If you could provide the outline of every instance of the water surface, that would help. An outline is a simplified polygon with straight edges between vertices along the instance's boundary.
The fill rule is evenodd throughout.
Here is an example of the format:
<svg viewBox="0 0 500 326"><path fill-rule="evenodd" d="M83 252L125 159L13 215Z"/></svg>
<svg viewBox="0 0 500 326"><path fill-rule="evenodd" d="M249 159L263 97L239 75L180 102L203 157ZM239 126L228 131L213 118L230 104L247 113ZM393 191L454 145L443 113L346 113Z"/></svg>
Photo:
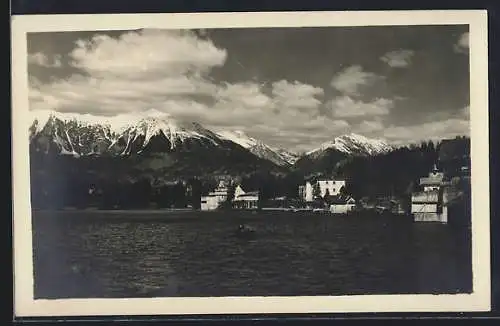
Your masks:
<svg viewBox="0 0 500 326"><path fill-rule="evenodd" d="M265 212L254 214L247 212L169 212L35 211L33 215L35 298L110 298L176 296L274 296L430 293L451 293L470 292L472 282L469 234L465 230L438 224L419 224L398 216L337 216L306 213ZM241 222L256 228L255 236L238 237L235 231Z"/></svg>

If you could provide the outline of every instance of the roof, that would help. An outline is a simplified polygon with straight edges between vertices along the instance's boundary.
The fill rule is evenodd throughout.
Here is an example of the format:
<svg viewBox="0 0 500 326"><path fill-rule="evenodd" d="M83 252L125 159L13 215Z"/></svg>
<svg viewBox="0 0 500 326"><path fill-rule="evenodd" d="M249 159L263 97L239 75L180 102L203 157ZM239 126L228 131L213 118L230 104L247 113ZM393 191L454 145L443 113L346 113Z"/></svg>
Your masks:
<svg viewBox="0 0 500 326"><path fill-rule="evenodd" d="M217 194L209 193L211 194L206 195L202 195L201 198L215 197L219 197L221 195Z"/></svg>
<svg viewBox="0 0 500 326"><path fill-rule="evenodd" d="M432 171L427 177L424 177L420 178L419 184L422 185L440 185L443 183L444 177L444 173L436 171Z"/></svg>
<svg viewBox="0 0 500 326"><path fill-rule="evenodd" d="M250 191L252 192L247 192L238 196L238 197L251 196L258 196L259 194L259 192L257 191Z"/></svg>
<svg viewBox="0 0 500 326"><path fill-rule="evenodd" d="M443 178L435 178L423 177L425 178L420 178L420 185L441 185L443 182Z"/></svg>
<svg viewBox="0 0 500 326"><path fill-rule="evenodd" d="M339 205L343 205L347 204L349 200L354 200L353 198L349 196L337 195L335 196L330 196L329 198L329 202L330 204Z"/></svg>

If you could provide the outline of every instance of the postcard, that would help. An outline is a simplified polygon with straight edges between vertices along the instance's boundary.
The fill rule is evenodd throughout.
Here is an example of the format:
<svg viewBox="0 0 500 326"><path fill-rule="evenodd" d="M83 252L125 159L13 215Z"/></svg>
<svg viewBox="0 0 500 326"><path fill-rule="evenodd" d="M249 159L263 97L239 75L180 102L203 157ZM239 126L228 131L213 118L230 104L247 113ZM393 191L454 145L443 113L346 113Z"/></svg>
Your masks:
<svg viewBox="0 0 500 326"><path fill-rule="evenodd" d="M490 299L487 11L428 11L389 11L72 15L29 15L12 17L12 63L13 225L16 317L63 316L403 312L450 312L489 311Z"/></svg>

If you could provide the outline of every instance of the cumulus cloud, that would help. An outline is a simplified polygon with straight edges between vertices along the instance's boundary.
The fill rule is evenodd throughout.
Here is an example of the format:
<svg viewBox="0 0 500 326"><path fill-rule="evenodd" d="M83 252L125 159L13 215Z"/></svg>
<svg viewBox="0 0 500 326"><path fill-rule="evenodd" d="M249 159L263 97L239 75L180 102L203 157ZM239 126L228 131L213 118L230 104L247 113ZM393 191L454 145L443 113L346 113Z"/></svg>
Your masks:
<svg viewBox="0 0 500 326"><path fill-rule="evenodd" d="M444 119L446 120L427 122L422 124L406 126L392 126L383 130L382 135L385 138L395 144L413 143L425 140L431 140L436 141L448 138L454 138L455 136L470 135L469 125L469 121L465 119L454 118Z"/></svg>
<svg viewBox="0 0 500 326"><path fill-rule="evenodd" d="M317 116L312 118L306 112L298 111L295 114L282 116L283 120L270 119L268 122L262 122L253 126L246 126L243 130L248 134L258 138L268 140L271 144L275 143L289 150L300 152L309 150L324 142L332 139L336 135L347 133L351 127L347 121L339 119L335 120L330 119L324 116Z"/></svg>
<svg viewBox="0 0 500 326"><path fill-rule="evenodd" d="M95 113L106 115L144 110L150 107L160 107L164 103L177 97L214 94L217 86L207 79L207 75L211 68L221 66L225 61L227 54L224 49L218 49L211 41L198 39L193 33L186 31L162 30L146 30L126 33L117 38L104 35L97 35L88 40L78 40L69 55L71 66L80 70L81 74L74 74L67 78L58 80L45 84L38 83L32 79L30 96L32 109L48 107L57 111Z"/></svg>
<svg viewBox="0 0 500 326"><path fill-rule="evenodd" d="M342 70L335 75L331 82L331 86L342 93L350 95L359 95L361 88L371 85L384 78L383 77L371 72L367 72L359 65L353 65Z"/></svg>
<svg viewBox="0 0 500 326"><path fill-rule="evenodd" d="M465 32L467 33L463 33L459 38L457 42L454 46L454 50L459 53L469 54L469 32Z"/></svg>
<svg viewBox="0 0 500 326"><path fill-rule="evenodd" d="M361 133L370 133L378 131L379 131L385 128L381 121L377 120L366 120L359 123L356 127L356 132Z"/></svg>
<svg viewBox="0 0 500 326"><path fill-rule="evenodd" d="M403 68L409 66L411 63L412 58L414 55L414 51L410 50L395 50L397 51L392 51L387 53L383 55L380 59L381 60L391 67L396 68Z"/></svg>
<svg viewBox="0 0 500 326"><path fill-rule="evenodd" d="M236 110L238 106L249 108L266 108L272 106L272 99L263 92L259 84L251 82L244 82L246 83L226 84L225 87L220 87L217 91L217 99L223 104L227 104L232 105Z"/></svg>
<svg viewBox="0 0 500 326"><path fill-rule="evenodd" d="M466 106L462 108L459 113L460 113L460 116L465 119L470 119L470 106Z"/></svg>
<svg viewBox="0 0 500 326"><path fill-rule="evenodd" d="M148 79L191 74L195 76L199 76L215 67L224 65L227 55L226 50L217 48L211 41L199 39L194 32L182 30L143 30L124 34L118 38L114 38L107 35L97 35L89 40L80 40L76 42L76 47L70 54L72 65L94 76L116 77L129 79L147 77Z"/></svg>
<svg viewBox="0 0 500 326"><path fill-rule="evenodd" d="M29 54L28 57L28 64L30 64L48 68L58 68L62 66L61 57L60 55L56 55L51 58L50 58L46 55L40 52L36 52L38 53Z"/></svg>
<svg viewBox="0 0 500 326"><path fill-rule="evenodd" d="M369 102L365 102L360 100L353 99L352 97L346 95L344 96L340 96L332 100L328 104L329 108L331 108L334 117L342 118L366 116L387 115L394 104L393 100L384 98L378 98L374 100Z"/></svg>
<svg viewBox="0 0 500 326"><path fill-rule="evenodd" d="M296 81L290 82L283 80L272 83L272 94L274 97L276 102L285 109L290 107L307 108L317 108L322 102L317 98L324 94L324 90L320 87L316 87Z"/></svg>
<svg viewBox="0 0 500 326"><path fill-rule="evenodd" d="M299 145L292 143L292 139L301 139L302 144L310 141L311 132L330 136L333 131L346 129L350 124L342 120L333 121L326 117L318 116L316 108L321 104L319 97L323 95L323 89L296 81L279 80L271 84L270 89L258 82L241 82L235 83L215 82L210 76L211 70L224 64L228 54L226 50L219 48L209 39L188 31L160 30L144 30L125 33L118 37L111 37L107 35L97 35L89 39L76 41L73 49L68 56L70 66L80 72L64 78L43 83L32 77L30 81L30 109L90 114L100 117L124 114L145 115L149 112L166 113L177 119L199 122L209 128L217 130L238 128L259 136L264 140L275 139L281 144ZM38 54L38 62L49 62L48 58L41 60Z"/></svg>

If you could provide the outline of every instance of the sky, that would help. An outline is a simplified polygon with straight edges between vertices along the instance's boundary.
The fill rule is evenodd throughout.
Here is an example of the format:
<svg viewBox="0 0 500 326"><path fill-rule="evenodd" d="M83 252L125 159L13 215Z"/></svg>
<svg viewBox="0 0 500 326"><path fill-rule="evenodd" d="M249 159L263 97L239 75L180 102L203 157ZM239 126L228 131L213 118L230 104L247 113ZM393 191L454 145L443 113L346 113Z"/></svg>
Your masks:
<svg viewBox="0 0 500 326"><path fill-rule="evenodd" d="M30 110L50 110L108 117L126 113L144 116L162 113L182 121L195 121L212 130L241 131L270 145L294 151L307 151L342 134L355 133L399 145L469 134L469 37L467 25L451 26L404 26L222 29L198 30L166 30L154 29L123 31L28 33L28 65Z"/></svg>

